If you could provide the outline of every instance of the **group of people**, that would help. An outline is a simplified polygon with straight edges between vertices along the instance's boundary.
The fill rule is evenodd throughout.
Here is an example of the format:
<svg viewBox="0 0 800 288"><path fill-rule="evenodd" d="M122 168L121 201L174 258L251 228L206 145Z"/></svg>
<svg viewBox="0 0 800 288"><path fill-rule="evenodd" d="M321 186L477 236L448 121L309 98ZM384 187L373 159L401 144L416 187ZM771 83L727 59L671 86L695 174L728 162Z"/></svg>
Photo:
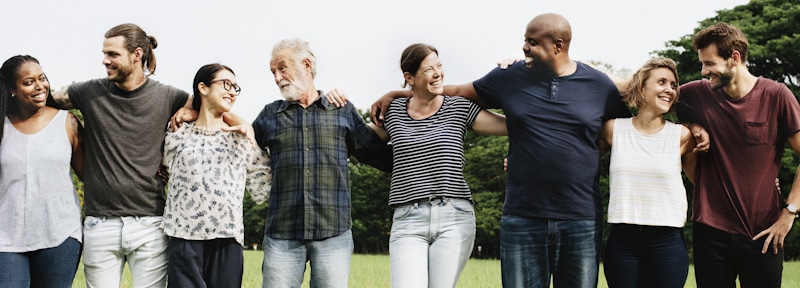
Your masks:
<svg viewBox="0 0 800 288"><path fill-rule="evenodd" d="M552 279L554 287L596 287L600 254L609 287L683 287L688 273L688 254L682 234L688 208L681 170L694 185L692 217L695 273L698 287L736 287L737 276L741 287L780 287L785 239L799 213L800 187L794 185L787 199L782 199L775 182L785 141L800 155L800 105L785 84L752 75L746 67L748 40L740 30L724 22L699 30L693 40L706 79L679 85L675 61L663 58L650 59L629 80L605 74L568 56L572 34L569 23L562 15L547 13L532 18L525 30L524 61L505 63L474 82L442 88L444 95L460 95L489 108L501 108L507 118L509 141L507 191L499 230L503 287L548 287ZM602 202L598 181L600 165L598 159L611 149L609 219L612 227L605 248L601 254ZM373 122L391 121L394 99L413 95L402 90L388 93L372 106ZM675 109L682 126L665 120L662 115ZM638 112L633 117L628 107Z"/></svg>
<svg viewBox="0 0 800 288"><path fill-rule="evenodd" d="M389 92L372 105L373 123L367 124L338 88L327 92L315 88L316 59L308 43L295 37L274 45L269 65L283 99L267 104L251 124L230 111L241 91L232 68L217 63L205 65L196 72L191 94L149 78L155 71L156 39L132 23L110 28L102 44L107 77L76 83L51 95L45 71L32 56L13 56L0 69L0 214L0 251L0 282L5 287L70 287L82 253L88 287L118 287L124 263L129 264L135 287L241 287L243 266L242 201L245 189L256 202L268 202L262 271L264 287L299 287L309 261L312 287L347 287L353 246L348 166L348 156L392 174L388 205L394 210L389 247L392 287L454 287L471 252L475 236L475 214L470 190L463 176L465 131L509 136L507 191L499 229L503 287L549 287L552 278L554 287L596 287L601 255L610 287L683 287L688 271L688 257L683 237L688 205L681 170L695 185L692 214L697 287L734 287L737 276L742 287L780 287L784 239L798 215L800 182L783 201L775 184L785 141L800 155L800 106L784 84L751 75L747 69L747 39L739 29L722 22L696 33L694 42L706 79L679 85L675 61L663 58L651 59L629 79L618 79L568 57L572 34L569 22L561 15L549 13L535 16L525 28L524 60L494 69L481 79L461 85L444 85L444 72L436 47L413 43L402 52L400 65L406 90ZM599 187L600 157L611 151L609 222L612 226L605 251L601 253L603 206ZM84 221L69 172L71 167L84 183ZM682 124L671 123L662 116L675 109ZM85 129L75 115L59 109L80 109ZM504 116L485 109L501 108Z"/></svg>

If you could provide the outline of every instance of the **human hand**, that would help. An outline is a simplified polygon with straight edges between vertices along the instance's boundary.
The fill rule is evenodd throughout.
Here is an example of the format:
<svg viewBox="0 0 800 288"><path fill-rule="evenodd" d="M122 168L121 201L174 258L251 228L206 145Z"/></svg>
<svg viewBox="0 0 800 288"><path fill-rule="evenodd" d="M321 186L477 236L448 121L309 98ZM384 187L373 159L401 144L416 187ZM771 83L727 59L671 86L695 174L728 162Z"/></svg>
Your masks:
<svg viewBox="0 0 800 288"><path fill-rule="evenodd" d="M169 174L166 166L161 165L158 169L157 172L157 174L160 178L163 184L167 184L169 178Z"/></svg>
<svg viewBox="0 0 800 288"><path fill-rule="evenodd" d="M710 149L710 140L708 132L706 131L704 127L695 123L689 125L690 130L695 139L696 143L697 143L695 148L693 148L693 153L707 153Z"/></svg>
<svg viewBox="0 0 800 288"><path fill-rule="evenodd" d="M506 69L514 63L518 61L520 61L525 60L522 58L506 58L496 63L500 68L501 69L505 70Z"/></svg>
<svg viewBox="0 0 800 288"><path fill-rule="evenodd" d="M170 119L170 130L174 132L181 127L182 123L186 122L190 122L196 120L199 116L197 112L191 109L186 108L182 106Z"/></svg>
<svg viewBox="0 0 800 288"><path fill-rule="evenodd" d="M394 98L391 94L394 92L390 92L385 94L379 98L376 102L372 104L370 114L371 119L373 123L379 127L384 127L384 122L385 113L388 109L389 106Z"/></svg>
<svg viewBox="0 0 800 288"><path fill-rule="evenodd" d="M347 102L347 96L339 88L335 88L327 92L325 96L328 102L332 103L333 104L337 107L344 107Z"/></svg>
<svg viewBox="0 0 800 288"><path fill-rule="evenodd" d="M232 132L240 134L245 135L253 148L258 148L258 144L254 137L254 130L252 126L248 124L240 124L242 125L230 126L225 126L220 129L227 132Z"/></svg>
<svg viewBox="0 0 800 288"><path fill-rule="evenodd" d="M508 172L508 158L506 158L508 157L504 158L504 172Z"/></svg>
<svg viewBox="0 0 800 288"><path fill-rule="evenodd" d="M784 240L791 229L795 219L795 215L789 212L785 209L781 209L781 214L777 221L772 226L756 235L752 240L757 240L765 236L766 238L762 250L761 249L762 254L766 254L770 246L772 246L774 255L778 253L778 249L784 247Z"/></svg>

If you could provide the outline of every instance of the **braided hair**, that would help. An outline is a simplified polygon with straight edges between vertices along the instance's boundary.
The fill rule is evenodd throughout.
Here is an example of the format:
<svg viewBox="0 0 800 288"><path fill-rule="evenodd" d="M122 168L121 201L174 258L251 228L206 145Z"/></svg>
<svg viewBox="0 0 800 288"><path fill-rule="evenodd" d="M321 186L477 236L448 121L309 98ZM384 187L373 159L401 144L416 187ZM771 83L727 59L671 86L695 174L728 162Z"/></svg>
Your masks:
<svg viewBox="0 0 800 288"><path fill-rule="evenodd" d="M22 65L27 62L33 62L39 65L39 61L35 58L29 55L17 55L6 60L0 68L0 142L2 142L5 119L10 109L18 109L16 105L11 105L16 101L10 92L16 88L17 74Z"/></svg>

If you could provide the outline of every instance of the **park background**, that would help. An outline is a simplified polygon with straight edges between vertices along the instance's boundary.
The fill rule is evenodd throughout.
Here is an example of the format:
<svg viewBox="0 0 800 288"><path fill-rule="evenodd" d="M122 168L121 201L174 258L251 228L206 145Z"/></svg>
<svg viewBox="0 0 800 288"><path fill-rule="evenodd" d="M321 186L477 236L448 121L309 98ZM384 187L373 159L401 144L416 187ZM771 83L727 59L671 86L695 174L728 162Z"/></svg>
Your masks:
<svg viewBox="0 0 800 288"><path fill-rule="evenodd" d="M255 3L240 1L221 2L203 1L184 2L38 1L35 5L21 0L4 4L5 15L0 18L5 40L0 52L5 58L18 54L29 54L39 58L55 89L80 81L104 76L100 50L103 34L108 28L123 22L137 23L159 40L157 73L153 78L188 91L196 68L206 63L220 62L234 67L244 91L233 111L252 120L263 105L280 97L267 66L271 45L283 38L300 37L310 42L317 55L319 67L316 83L320 89L342 88L366 117L371 102L388 90L399 89L403 79L396 63L401 50L415 41L429 43L439 48L449 84L457 84L475 80L490 70L498 59L520 56L524 27L533 16L547 12L556 12L568 17L574 30L571 56L625 76L653 55L669 57L678 61L681 83L702 78L696 54L691 48L691 36L699 29L717 21L726 21L742 29L750 39L749 66L753 74L786 83L797 97L800 71L800 1L668 1L432 1L410 0L404 1L266 1ZM504 196L505 176L501 167L509 145L505 137L485 137L471 133L465 138L466 158L465 176L473 192L478 223L475 258L497 258L499 220ZM390 175L358 163L354 159L350 163L353 211L353 232L357 255L387 254L391 211L386 204ZM261 243L266 205L254 205L248 196L245 203L246 243ZM800 158L787 148L783 156L779 178L784 198L789 192ZM786 240L786 261L800 259L800 227L796 224ZM605 169L600 181L604 197L608 200L608 177ZM691 252L691 225L690 221L685 228L687 244ZM688 196L691 201L691 185L687 182ZM78 191L82 196L82 184L77 182ZM787 269L797 269L798 265L787 265ZM800 271L784 271L796 276Z"/></svg>

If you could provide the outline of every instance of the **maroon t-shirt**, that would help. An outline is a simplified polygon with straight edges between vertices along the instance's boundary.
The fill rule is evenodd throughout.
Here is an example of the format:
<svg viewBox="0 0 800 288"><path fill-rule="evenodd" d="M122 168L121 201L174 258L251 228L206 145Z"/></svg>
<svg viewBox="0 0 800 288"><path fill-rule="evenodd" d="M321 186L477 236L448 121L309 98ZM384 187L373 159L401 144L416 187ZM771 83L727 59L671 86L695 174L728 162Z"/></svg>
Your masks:
<svg viewBox="0 0 800 288"><path fill-rule="evenodd" d="M679 120L702 124L710 135L710 151L699 156L696 170L692 220L732 234L743 235L751 238L772 225L779 217L782 207L782 200L775 184L786 139L800 129L800 105L786 85L764 78L759 77L753 89L744 97L737 99L730 98L721 88L712 90L708 80L694 81L680 86L680 99L677 111Z"/></svg>

